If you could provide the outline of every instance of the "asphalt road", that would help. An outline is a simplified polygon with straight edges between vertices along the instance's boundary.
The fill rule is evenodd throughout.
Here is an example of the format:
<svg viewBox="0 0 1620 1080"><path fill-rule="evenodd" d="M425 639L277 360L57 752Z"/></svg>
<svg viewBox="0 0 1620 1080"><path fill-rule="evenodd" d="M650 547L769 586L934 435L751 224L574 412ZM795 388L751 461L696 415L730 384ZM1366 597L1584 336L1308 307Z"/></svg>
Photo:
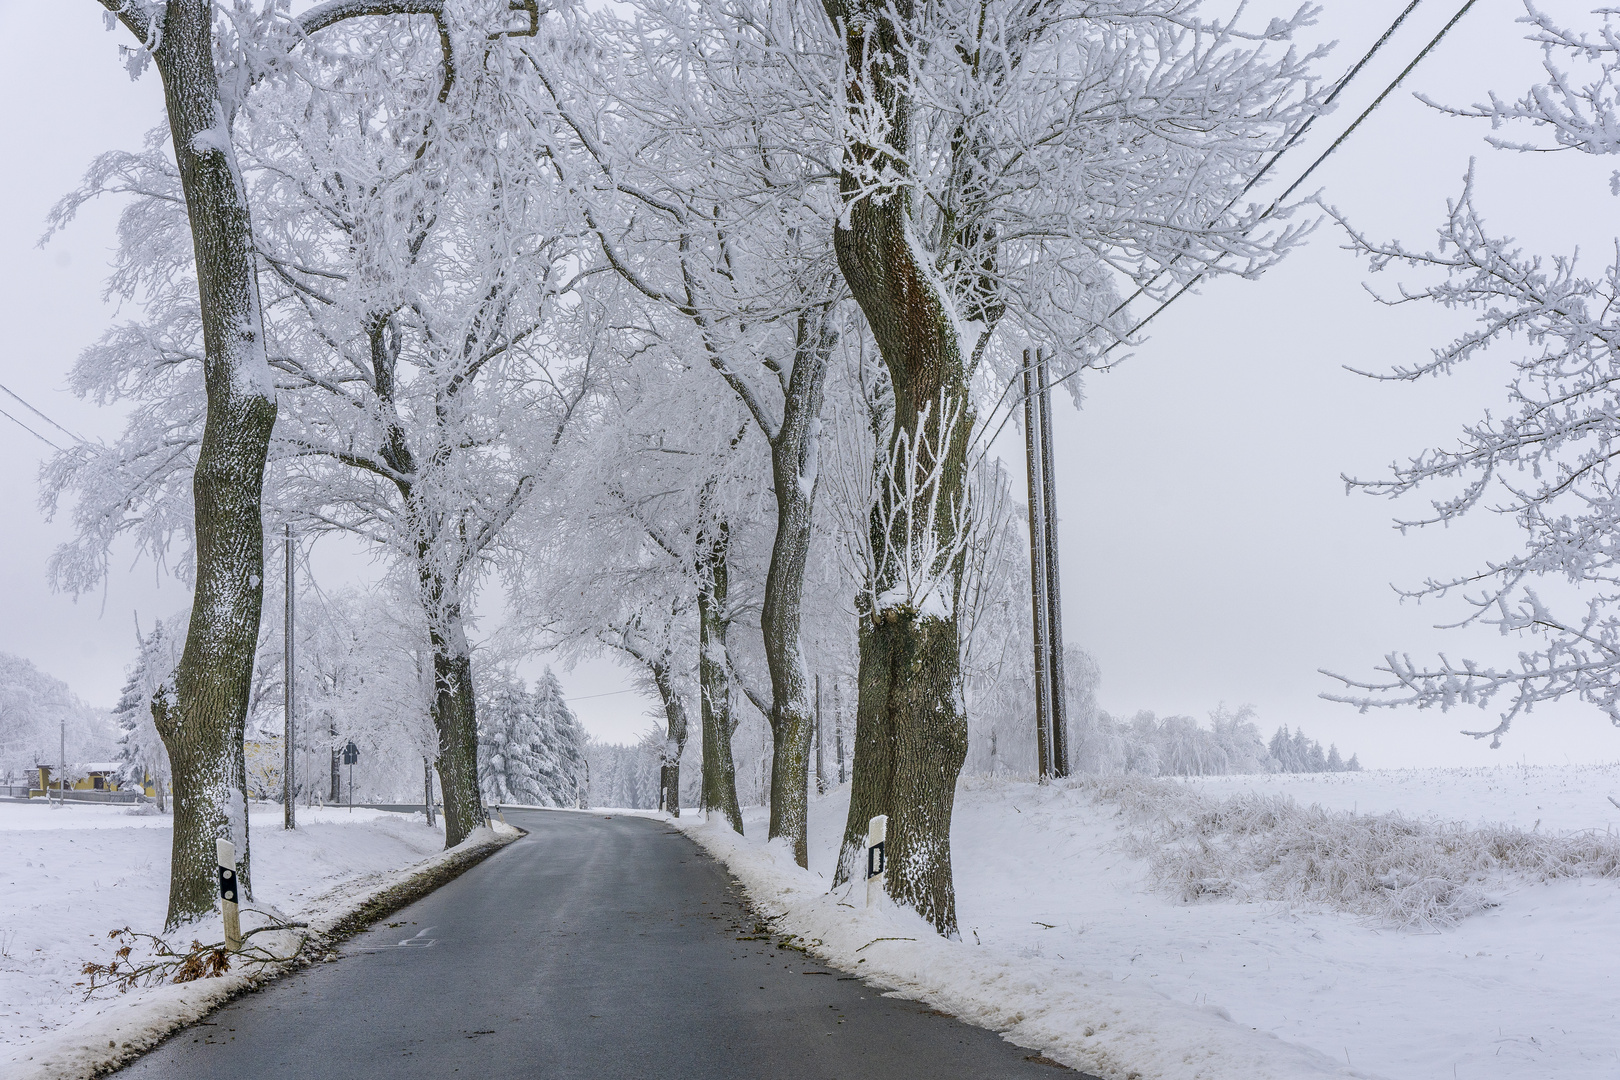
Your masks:
<svg viewBox="0 0 1620 1080"><path fill-rule="evenodd" d="M116 1075L133 1080L347 1080L476 1077L480 1080L968 1080L1081 1076L923 1005L896 999L779 945L753 916L723 867L666 824L649 818L541 812L507 812L530 834L344 946L342 957L277 981L184 1030Z"/></svg>

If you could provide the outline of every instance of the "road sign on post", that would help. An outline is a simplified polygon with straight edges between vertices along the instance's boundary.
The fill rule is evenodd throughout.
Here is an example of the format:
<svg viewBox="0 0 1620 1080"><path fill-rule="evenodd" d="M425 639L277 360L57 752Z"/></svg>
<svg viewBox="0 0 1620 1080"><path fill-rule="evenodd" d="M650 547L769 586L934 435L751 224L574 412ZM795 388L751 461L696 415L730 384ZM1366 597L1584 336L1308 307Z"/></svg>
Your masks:
<svg viewBox="0 0 1620 1080"><path fill-rule="evenodd" d="M242 944L239 916L239 883L236 866L234 846L229 840L216 839L216 851L226 950L233 953L240 951Z"/></svg>
<svg viewBox="0 0 1620 1080"><path fill-rule="evenodd" d="M867 861L866 874L867 888L866 903L869 908L878 896L882 896L886 883L886 843L887 815L879 815L870 819L867 837Z"/></svg>
<svg viewBox="0 0 1620 1080"><path fill-rule="evenodd" d="M358 760L360 753L355 743L351 739L342 750L342 762L349 767L349 807L352 813L354 792L353 789L353 766Z"/></svg>

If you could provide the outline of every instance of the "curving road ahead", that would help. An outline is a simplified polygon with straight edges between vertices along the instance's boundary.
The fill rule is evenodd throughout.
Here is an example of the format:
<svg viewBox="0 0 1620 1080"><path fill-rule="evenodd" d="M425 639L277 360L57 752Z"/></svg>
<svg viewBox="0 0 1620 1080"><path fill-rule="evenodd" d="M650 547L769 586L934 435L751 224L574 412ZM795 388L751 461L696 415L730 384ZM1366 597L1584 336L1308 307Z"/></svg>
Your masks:
<svg viewBox="0 0 1620 1080"><path fill-rule="evenodd" d="M995 1036L915 1003L898 1000L777 944L754 919L723 867L666 824L649 818L535 811L508 814L530 834L343 947L341 959L292 975L223 1008L116 1074L129 1080L410 1080L462 1076L482 1080L975 1080L1077 1076Z"/></svg>

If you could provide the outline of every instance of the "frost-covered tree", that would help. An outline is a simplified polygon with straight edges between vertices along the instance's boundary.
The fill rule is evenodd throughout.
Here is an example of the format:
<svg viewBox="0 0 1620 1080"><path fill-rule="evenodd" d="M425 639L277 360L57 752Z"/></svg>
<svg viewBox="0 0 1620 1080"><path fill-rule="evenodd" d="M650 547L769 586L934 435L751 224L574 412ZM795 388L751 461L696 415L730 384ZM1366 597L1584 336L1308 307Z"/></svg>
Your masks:
<svg viewBox="0 0 1620 1080"><path fill-rule="evenodd" d="M185 210L166 241L191 249L179 283L189 290L187 367L201 379L205 418L198 431L159 452L82 445L55 462L44 500L51 507L65 488L115 497L85 499L74 511L82 533L103 542L68 546L52 564L57 581L77 591L98 578L107 536L146 524L136 480L156 466L184 462L184 479L164 477L168 485L185 488L192 510L160 516L185 519L196 557L190 576L196 596L179 667L153 700L154 716L174 767L175 822L167 925L171 928L211 910L216 892L214 839L233 838L244 891L252 897L243 742L263 592L262 482L277 402L266 346L249 197L234 144L233 124L250 91L278 66L295 67L297 49L323 30L357 17L412 13L432 16L442 31L449 28L444 6L436 0L328 0L293 16L275 0L256 8L250 0L101 0L110 26L121 24L137 41L127 54L132 76L154 65L165 86L166 132L176 183L166 194ZM69 219L80 200L69 199L53 216L53 228ZM456 67L446 45L443 84L451 84ZM535 0L517 5L539 21Z"/></svg>
<svg viewBox="0 0 1620 1080"><path fill-rule="evenodd" d="M154 721L150 704L156 690L172 673L179 661L182 639L175 628L187 624L187 613L183 612L170 618L167 625L161 620L155 621L150 632L142 637L137 627L137 657L129 672L112 715L120 730L118 755L121 781L136 785L150 781L155 789L158 808L166 810L170 768L167 752Z"/></svg>
<svg viewBox="0 0 1620 1080"><path fill-rule="evenodd" d="M662 799L661 780L664 758L664 734L656 728L647 731L633 746L591 740L584 751L589 764L589 799L592 806L638 809L655 809Z"/></svg>
<svg viewBox="0 0 1620 1080"><path fill-rule="evenodd" d="M522 681L509 673L498 673L486 678L485 696L480 704L478 756L481 790L485 800L494 803L543 804L540 777L544 769L542 724L533 700Z"/></svg>
<svg viewBox="0 0 1620 1080"><path fill-rule="evenodd" d="M349 774L339 773L340 751L352 740L363 755L352 773L359 798L370 801L417 802L424 793L424 762L434 763L439 740L432 719L433 683L432 644L412 580L397 572L374 587L305 592L299 599L298 676L297 793L306 802L341 800ZM267 628L260 664L269 676L262 706L268 730L279 733L282 725L280 619Z"/></svg>
<svg viewBox="0 0 1620 1080"><path fill-rule="evenodd" d="M537 681L533 693L535 711L540 721L543 766L540 778L540 786L545 805L562 807L579 806L585 780L585 747L588 740L584 728L564 699L560 682L549 665Z"/></svg>
<svg viewBox="0 0 1620 1080"><path fill-rule="evenodd" d="M660 702L665 719L664 806L677 813L695 674L704 768L700 805L741 826L731 754L736 663L727 634L747 605L757 604L755 551L761 542L762 485L757 457L740 449L750 436L749 420L729 393L693 376L690 367L639 320L627 319L623 348L637 359L603 372L599 398L591 403L591 433L569 449L559 482L523 519L532 536L518 603L546 645L572 657L606 650L628 658ZM620 310L636 311L633 293Z"/></svg>
<svg viewBox="0 0 1620 1080"><path fill-rule="evenodd" d="M522 680L509 672L495 672L485 677L487 696L480 708L479 766L483 795L490 802L563 807L578 805L585 773L585 733L563 698L560 683L548 666L531 693Z"/></svg>
<svg viewBox="0 0 1620 1080"><path fill-rule="evenodd" d="M253 204L265 333L283 414L271 447L269 492L279 516L303 523L307 532L342 531L361 537L412 578L432 644L433 714L449 844L456 844L479 822L475 703L467 622L478 586L505 540L505 527L539 482L582 394L588 363L573 346L591 335L567 301L573 272L570 217L551 174L525 167L536 148L511 134L530 130L504 94L518 56L482 24L400 19L367 24L364 32L335 26L300 46L296 78L268 78L238 109L231 136ZM147 463L117 478L155 505L171 498L202 429L202 407L186 371L198 348L180 262L175 172L156 144L144 154L115 156L99 164L92 187L134 192L116 286L146 301L147 319L115 331L89 358L82 378L102 391L146 400L115 456ZM477 41L481 63L459 70L443 53L452 41ZM160 510L142 527L156 549L167 542L167 516Z"/></svg>
<svg viewBox="0 0 1620 1080"><path fill-rule="evenodd" d="M1400 528L1444 527L1480 509L1513 517L1520 527L1525 545L1466 573L1439 576L1402 592L1413 598L1438 599L1458 592L1469 609L1453 625L1484 624L1524 643L1511 664L1440 657L1431 664L1391 651L1372 677L1337 676L1349 691L1325 696L1361 707L1486 708L1505 698L1494 724L1464 732L1498 747L1515 720L1537 704L1570 696L1598 707L1620 726L1620 571L1616 559L1620 522L1612 448L1620 430L1620 260L1585 270L1574 252L1543 257L1486 223L1472 166L1428 250L1375 240L1346 224L1354 246L1377 272L1401 265L1422 275L1418 283L1402 285L1389 303L1423 302L1476 313L1475 326L1421 358L1372 376L1399 383L1448 374L1465 365L1500 363L1506 382L1505 405L1466 425L1455 445L1424 450L1395 465L1386 480L1348 479L1352 487L1379 496L1427 495L1428 512L1399 518ZM1597 9L1589 32L1570 27L1526 1L1529 40L1542 48L1547 79L1514 99L1496 97L1470 107L1436 106L1452 116L1489 122L1493 147L1514 152L1566 150L1597 156L1619 154L1620 30L1613 9ZM1543 583L1565 583L1576 588L1573 600L1544 597Z"/></svg>
<svg viewBox="0 0 1620 1080"><path fill-rule="evenodd" d="M829 363L847 308L830 244L836 201L827 164L833 140L829 38L819 12L796 4L633 1L626 12L583 12L573 32L607 54L603 61L576 48L536 59L547 93L542 106L561 115L576 138L549 159L583 192L594 231L608 265L644 300L648 330L698 362L693 374L736 396L758 433L743 449L767 455L775 522L758 620L769 691L751 685L749 696L769 720L773 735L770 837L787 836L801 865L806 863L807 776L813 723L812 679L803 648L804 589L819 476L819 440ZM724 569L725 522L705 530L706 565ZM712 581L699 591L704 636L717 637L709 610L723 608ZM705 702L715 703L721 683L712 650L704 649ZM720 744L704 743L710 769L725 767L713 757Z"/></svg>
<svg viewBox="0 0 1620 1080"><path fill-rule="evenodd" d="M41 671L29 660L0 652L0 773L19 779L40 764L57 764L65 749L68 764L90 760L105 760L112 754L118 731L105 710L88 706L75 695L67 684Z"/></svg>
<svg viewBox="0 0 1620 1080"><path fill-rule="evenodd" d="M957 932L948 840L955 780L967 753L958 636L970 454L976 427L975 380L1011 359L1023 343L1051 343L1069 371L1115 339L1113 286L1121 281L1177 287L1212 269L1257 274L1291 245L1298 231L1266 225L1266 208L1242 199L1243 186L1304 117L1309 98L1304 58L1258 39L1283 40L1309 16L1305 10L1250 37L1179 0L1113 0L1103 3L891 3L887 0L824 0L825 11L842 42L840 196L834 243L844 278L863 312L890 378L895 411L871 519L872 570L865 591L855 778L837 879L851 875L869 817L889 815L890 894L950 936Z"/></svg>

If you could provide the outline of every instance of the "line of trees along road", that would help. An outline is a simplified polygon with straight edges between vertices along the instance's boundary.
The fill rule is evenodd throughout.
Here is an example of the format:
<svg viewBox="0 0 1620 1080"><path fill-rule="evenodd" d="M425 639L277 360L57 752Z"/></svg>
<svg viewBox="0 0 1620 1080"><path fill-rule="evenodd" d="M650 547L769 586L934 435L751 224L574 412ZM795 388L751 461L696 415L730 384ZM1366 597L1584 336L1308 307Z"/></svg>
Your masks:
<svg viewBox="0 0 1620 1080"><path fill-rule="evenodd" d="M689 725L698 725L698 804L741 827L735 739L766 746L769 829L804 862L817 672L853 717L852 797L837 879L848 878L868 817L889 814L889 893L949 936L957 931L949 839L953 794L978 714L1017 715L1029 614L1011 473L988 450L985 425L1026 348L1044 348L1058 377L1094 364L1130 325L1118 297L1148 282L1150 299L1212 272L1258 276L1299 242L1307 227L1240 197L1247 181L1312 112L1315 56L1288 45L1306 15L1245 31L1176 0L777 3L766 0L635 0L610 10L509 0L334 0L292 16L279 3L103 0L164 80L168 117L139 150L105 154L56 212L53 228L102 193L126 199L110 288L139 313L82 354L75 387L131 410L119 442L68 448L46 469L47 502L71 496L76 534L52 565L64 588L93 587L121 536L190 573L196 594L179 660L149 698L174 781L176 830L168 922L193 919L212 907L212 840L232 838L250 884L243 743L261 627L265 527L354 537L381 560L412 618L396 620L427 702L449 845L480 821L480 800L540 784L510 761L503 741L544 742L499 664L474 665L471 624L482 589L505 591L500 655L623 656L659 701L661 802L678 812Z"/></svg>

